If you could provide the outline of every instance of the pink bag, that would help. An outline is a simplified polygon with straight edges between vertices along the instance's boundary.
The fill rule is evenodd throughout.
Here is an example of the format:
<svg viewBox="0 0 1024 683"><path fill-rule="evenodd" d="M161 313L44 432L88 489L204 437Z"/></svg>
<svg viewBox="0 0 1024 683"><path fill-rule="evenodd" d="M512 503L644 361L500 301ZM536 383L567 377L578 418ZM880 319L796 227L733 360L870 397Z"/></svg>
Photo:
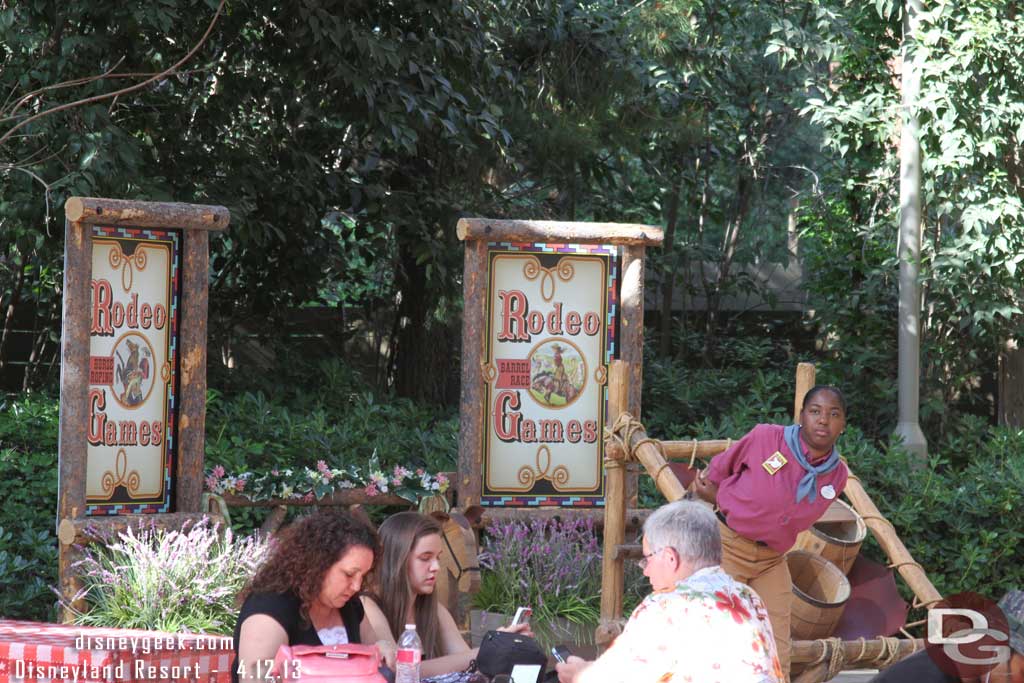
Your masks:
<svg viewBox="0 0 1024 683"><path fill-rule="evenodd" d="M303 681L334 681L338 683L386 683L386 679L380 674L381 656L377 645L346 644L329 646L282 645L275 658L273 673L283 682L294 680Z"/></svg>

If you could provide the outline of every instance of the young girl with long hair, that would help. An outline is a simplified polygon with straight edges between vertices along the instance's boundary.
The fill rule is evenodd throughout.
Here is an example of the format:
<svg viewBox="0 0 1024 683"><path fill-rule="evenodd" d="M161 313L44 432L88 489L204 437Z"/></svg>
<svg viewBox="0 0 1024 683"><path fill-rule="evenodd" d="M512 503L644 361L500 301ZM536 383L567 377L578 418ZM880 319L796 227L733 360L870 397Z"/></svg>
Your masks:
<svg viewBox="0 0 1024 683"><path fill-rule="evenodd" d="M365 613L378 638L385 639L389 636L396 642L407 624L414 623L423 647L423 658L420 674L423 679L466 670L477 654L477 649L467 646L449 610L437 600L435 589L441 554L445 552L441 525L434 519L415 512L402 512L389 517L379 526L380 551L379 562L372 581L372 594L362 596ZM499 630L529 634L529 626L524 624Z"/></svg>

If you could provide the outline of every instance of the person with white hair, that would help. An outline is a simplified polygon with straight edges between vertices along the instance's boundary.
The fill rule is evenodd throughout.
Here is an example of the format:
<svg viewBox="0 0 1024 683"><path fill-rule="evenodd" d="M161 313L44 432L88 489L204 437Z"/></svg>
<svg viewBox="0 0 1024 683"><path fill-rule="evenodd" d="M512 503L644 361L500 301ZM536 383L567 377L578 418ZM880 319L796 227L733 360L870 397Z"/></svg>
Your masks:
<svg viewBox="0 0 1024 683"><path fill-rule="evenodd" d="M680 500L657 509L646 521L643 528L643 559L639 562L654 591L635 609L618 638L598 659L590 663L574 655L556 666L560 683L663 683L669 681L693 681L701 683L778 683L784 680L767 611L758 595L748 586L734 580L720 568L721 542L717 517L705 504Z"/></svg>

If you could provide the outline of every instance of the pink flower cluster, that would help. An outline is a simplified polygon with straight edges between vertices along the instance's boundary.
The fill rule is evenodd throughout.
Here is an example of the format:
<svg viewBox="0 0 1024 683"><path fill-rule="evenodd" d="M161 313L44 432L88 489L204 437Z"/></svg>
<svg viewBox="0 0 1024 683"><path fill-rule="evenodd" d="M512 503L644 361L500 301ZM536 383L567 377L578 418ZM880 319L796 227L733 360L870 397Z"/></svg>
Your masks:
<svg viewBox="0 0 1024 683"><path fill-rule="evenodd" d="M221 465L217 465L211 470L209 475L205 479L206 486L209 491L219 493L241 493L245 490L248 480L252 477L252 473L246 473L236 476L226 476L225 470Z"/></svg>

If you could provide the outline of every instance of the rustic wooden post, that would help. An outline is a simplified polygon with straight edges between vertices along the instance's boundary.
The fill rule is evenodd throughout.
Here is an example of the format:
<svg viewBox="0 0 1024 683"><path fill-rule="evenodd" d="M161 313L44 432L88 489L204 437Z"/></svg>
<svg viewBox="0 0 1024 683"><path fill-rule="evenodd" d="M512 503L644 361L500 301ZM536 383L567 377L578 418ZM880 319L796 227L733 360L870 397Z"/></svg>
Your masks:
<svg viewBox="0 0 1024 683"><path fill-rule="evenodd" d="M656 486L669 502L674 502L683 498L687 492L680 482L657 447L650 442L642 443L637 446L636 442L647 438L646 432L642 430L634 434L633 440L634 455L637 459L646 469L648 473L655 481Z"/></svg>
<svg viewBox="0 0 1024 683"><path fill-rule="evenodd" d="M642 244L624 246L622 263L621 314L621 349L620 358L629 364L629 375L627 403L623 411L638 417L642 415L643 345L644 321L644 264L645 248ZM637 507L638 489L638 469L635 464L629 463L626 485L628 507Z"/></svg>
<svg viewBox="0 0 1024 683"><path fill-rule="evenodd" d="M458 238L464 241L481 240L489 242L518 242L612 244L639 245L660 245L663 240L662 228L641 224L600 223L532 220L510 220L482 218L467 218L458 220L456 228Z"/></svg>
<svg viewBox="0 0 1024 683"><path fill-rule="evenodd" d="M644 427L626 413L627 424L616 425L617 431L623 433L618 436L623 440L627 456L637 459L644 467L668 502L673 502L681 499L686 495L686 490L670 467L661 449L662 442L649 439ZM619 458L623 448L618 444L612 444L608 449L613 457Z"/></svg>
<svg viewBox="0 0 1024 683"><path fill-rule="evenodd" d="M61 391L58 446L59 455L58 514L57 520L80 517L86 510L85 480L86 476L86 436L89 417L87 403L89 340L90 319L84 312L89 310L90 279L92 251L90 234L82 224L68 220L65 230L65 255L62 310L63 320L61 362ZM75 549L69 544L60 543L58 560L60 589L65 599L70 600L80 592L82 586L69 569L77 559ZM75 608L82 608L82 600L75 601Z"/></svg>
<svg viewBox="0 0 1024 683"><path fill-rule="evenodd" d="M626 487L625 454L618 448L617 457L611 457L606 447L605 468L605 520L603 534L601 612L597 641L602 642L601 634L615 627L611 625L622 617L624 585L624 560L616 550L625 542L626 510ZM621 360L610 363L609 384L608 421L613 424L628 402L630 369L627 363Z"/></svg>
<svg viewBox="0 0 1024 683"><path fill-rule="evenodd" d="M810 363L799 363L796 372L796 379L794 401L793 419L794 423L798 423L805 395L815 385L816 379L816 369L814 364Z"/></svg>
<svg viewBox="0 0 1024 683"><path fill-rule="evenodd" d="M481 240L466 243L464 259L464 293L460 406L482 406L484 399L484 387L481 364L484 357L486 340L487 242ZM475 409L462 409L460 414L459 460L457 477L455 481L458 494L456 505L462 509L481 504L482 441L484 437L483 412Z"/></svg>
<svg viewBox="0 0 1024 683"><path fill-rule="evenodd" d="M924 649L926 643L920 639L883 637L867 640L842 641L824 640L802 640L792 642L792 664L805 664L810 665L793 679L794 683L821 683L829 679L828 670L834 658L844 665L842 668L883 668L916 652Z"/></svg>
<svg viewBox="0 0 1024 683"><path fill-rule="evenodd" d="M201 518L206 379L208 231L226 229L230 215L225 207L72 197L65 204L66 222L59 449L58 521L60 590L68 604L81 588L71 569L79 545L94 541L97 537L146 523L172 528ZM164 420L143 425L123 420L112 433L97 429L89 387L106 381L93 378L112 374L117 345L109 359L91 356L91 336L105 295L93 285L94 231L106 243L121 239L160 245L160 239L172 244L180 238L180 258L167 246L168 295L173 301L175 277L180 277L179 311L163 311L165 322L152 328L166 329L168 343L173 342L175 356L158 368L155 355L143 374L155 386L159 375L163 386L173 385L177 376L178 393ZM109 435L121 448L114 491L124 475L139 476L130 470L128 450L139 444L168 443L174 468L172 490L164 489L162 500L135 504L128 501L103 510L93 509L87 492L89 437L106 440ZM115 305L111 314L111 299L105 299L107 319L115 319L114 328L96 334L112 337L122 326L115 320L120 316L127 329L122 338L132 334L145 338L139 329L147 330L160 316L146 301ZM121 269L121 287L131 292L134 280L144 272L150 259L139 251L129 255L112 246L109 266ZM63 614L66 621L83 604L79 601ZM141 410L149 394L128 405Z"/></svg>
<svg viewBox="0 0 1024 683"><path fill-rule="evenodd" d="M177 467L177 510L183 512L200 512L204 478L205 426L207 350L208 272L208 246L209 238L207 230L184 230L184 256L181 340L181 399L178 426L179 452Z"/></svg>
<svg viewBox="0 0 1024 683"><path fill-rule="evenodd" d="M897 534L892 524L883 517L863 487L858 477L851 471L844 494L872 532L894 568L900 573L922 605L929 606L941 600L941 596L930 581L920 564L915 561Z"/></svg>

